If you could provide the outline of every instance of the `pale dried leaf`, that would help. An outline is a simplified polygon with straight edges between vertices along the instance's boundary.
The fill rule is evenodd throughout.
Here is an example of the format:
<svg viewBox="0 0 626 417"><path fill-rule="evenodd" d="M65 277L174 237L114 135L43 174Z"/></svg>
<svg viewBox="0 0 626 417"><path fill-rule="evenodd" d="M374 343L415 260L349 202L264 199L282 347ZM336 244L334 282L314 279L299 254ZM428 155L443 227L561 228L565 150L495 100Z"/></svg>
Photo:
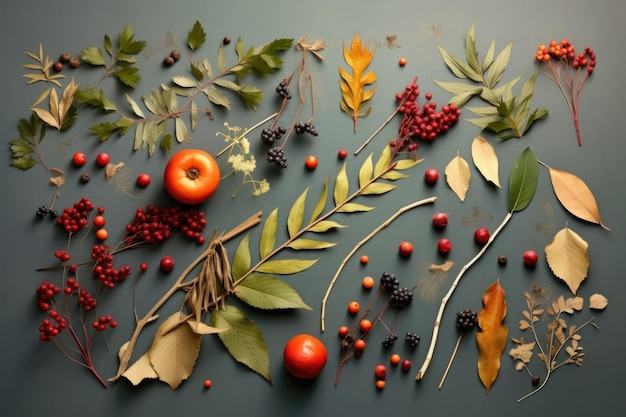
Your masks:
<svg viewBox="0 0 626 417"><path fill-rule="evenodd" d="M531 326L528 321L524 320L520 320L519 323L519 328L522 330L526 330L530 328Z"/></svg>
<svg viewBox="0 0 626 417"><path fill-rule="evenodd" d="M123 168L125 164L122 162L116 164L112 163L107 164L105 168L105 179L108 180L112 178Z"/></svg>
<svg viewBox="0 0 626 417"><path fill-rule="evenodd" d="M121 375L124 377L135 386L142 382L143 380L148 379L157 379L158 375L152 366L150 362L149 355L146 353L139 358L133 365L126 369L126 371ZM123 345L126 346L127 344Z"/></svg>
<svg viewBox="0 0 626 417"><path fill-rule="evenodd" d="M53 177L49 179L49 182L57 187L57 188L62 186L63 185L65 181L65 177L63 176L56 176L58 177Z"/></svg>
<svg viewBox="0 0 626 417"><path fill-rule="evenodd" d="M604 296L600 294L596 293L592 295L591 295L589 299L589 308L597 310L602 310L607 307L608 303L608 299Z"/></svg>
<svg viewBox="0 0 626 417"><path fill-rule="evenodd" d="M480 136L476 136L473 140L471 148L472 158L475 165L484 178L498 187L500 187L498 171L498 158L492 145L484 138Z"/></svg>
<svg viewBox="0 0 626 417"><path fill-rule="evenodd" d="M516 362L515 367L516 370L519 371L524 370L525 367L523 362Z"/></svg>
<svg viewBox="0 0 626 417"><path fill-rule="evenodd" d="M465 198L469 187L471 173L469 165L458 153L457 156L450 161L446 167L445 170L446 179L448 184L453 191L459 198L463 202Z"/></svg>
<svg viewBox="0 0 626 417"><path fill-rule="evenodd" d="M519 360L524 363L528 363L531 361L533 354L533 350L535 346L536 342L530 342L532 343L527 343L519 345L518 347L514 348L509 351L509 355L515 360Z"/></svg>
<svg viewBox="0 0 626 417"><path fill-rule="evenodd" d="M545 248L548 264L553 273L567 284L574 295L576 293L582 281L586 278L590 262L587 250L589 245L580 236L570 229L566 227L558 232L550 243Z"/></svg>
<svg viewBox="0 0 626 417"><path fill-rule="evenodd" d="M454 261L450 260L448 260L441 264L431 264L428 269L432 272L442 272L446 273L450 271L454 264Z"/></svg>

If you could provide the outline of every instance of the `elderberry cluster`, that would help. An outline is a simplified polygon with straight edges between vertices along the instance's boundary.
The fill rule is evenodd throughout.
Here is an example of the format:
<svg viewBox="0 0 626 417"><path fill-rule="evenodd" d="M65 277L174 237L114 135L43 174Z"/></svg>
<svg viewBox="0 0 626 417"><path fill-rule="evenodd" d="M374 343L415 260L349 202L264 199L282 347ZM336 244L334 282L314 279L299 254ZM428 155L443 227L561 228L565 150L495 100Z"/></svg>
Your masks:
<svg viewBox="0 0 626 417"><path fill-rule="evenodd" d="M119 269L115 269L113 262L113 256L110 252L108 245L92 245L91 259L96 260L96 264L93 269L93 276L102 282L103 287L113 289L116 283L123 281L126 278L131 275L131 270L130 266L124 266Z"/></svg>
<svg viewBox="0 0 626 417"><path fill-rule="evenodd" d="M39 206L36 212L36 216L42 218L48 215L52 218L56 218L58 216L58 212L47 206Z"/></svg>
<svg viewBox="0 0 626 417"><path fill-rule="evenodd" d="M462 311L457 312L456 323L457 328L461 330L471 330L477 323L477 313L471 310L467 309Z"/></svg>
<svg viewBox="0 0 626 417"><path fill-rule="evenodd" d="M309 134L313 136L318 136L319 134L314 125L309 121L305 122L299 121L294 124L294 129L296 134L303 134L305 133Z"/></svg>
<svg viewBox="0 0 626 417"><path fill-rule="evenodd" d="M270 163L272 163L282 169L287 168L288 164L287 165L287 160L284 154L284 151L279 147L273 147L267 151L266 160Z"/></svg>
<svg viewBox="0 0 626 417"><path fill-rule="evenodd" d="M286 127L279 126L274 128L264 128L261 134L261 138L264 144L268 145L272 145L277 141L281 139L282 135L286 133Z"/></svg>
<svg viewBox="0 0 626 417"><path fill-rule="evenodd" d="M381 276L380 281L382 288L390 292L389 301L390 305L398 309L402 309L410 304L413 298L413 292L407 288L401 288L399 281L394 273L384 272Z"/></svg>
<svg viewBox="0 0 626 417"><path fill-rule="evenodd" d="M88 225L88 219L89 213L96 207L87 197L83 197L78 202L74 203L72 207L65 208L59 217L57 217L56 222L59 226L63 228L66 232L70 233L78 231Z"/></svg>
<svg viewBox="0 0 626 417"><path fill-rule="evenodd" d="M203 244L205 240L202 232L207 223L203 212L192 207L183 209L180 205L169 208L158 207L153 205L149 205L144 208L137 208L133 221L126 225L127 239L127 244L132 244L140 242L144 242L149 244L158 243L163 241L169 239L174 231L179 230L187 238L195 241L199 244Z"/></svg>
<svg viewBox="0 0 626 417"><path fill-rule="evenodd" d="M420 341L420 336L414 333L408 332L407 332L405 337L405 341L413 348L417 347Z"/></svg>
<svg viewBox="0 0 626 417"><path fill-rule="evenodd" d="M392 346L393 346L394 342L398 339L398 335L396 334L389 334L391 335L387 335L383 338L382 345L384 348L388 348Z"/></svg>
<svg viewBox="0 0 626 417"><path fill-rule="evenodd" d="M281 81L276 88L276 92L278 93L280 97L288 99L291 99L291 95L289 86L286 79L281 80Z"/></svg>

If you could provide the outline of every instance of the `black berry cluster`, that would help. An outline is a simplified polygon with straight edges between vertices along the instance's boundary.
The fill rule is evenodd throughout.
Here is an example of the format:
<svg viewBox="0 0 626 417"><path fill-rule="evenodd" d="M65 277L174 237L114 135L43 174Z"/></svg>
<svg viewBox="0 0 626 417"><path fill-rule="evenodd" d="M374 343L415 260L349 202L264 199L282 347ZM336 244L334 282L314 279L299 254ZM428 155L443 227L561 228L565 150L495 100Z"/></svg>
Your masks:
<svg viewBox="0 0 626 417"><path fill-rule="evenodd" d="M392 346L398 338L398 335L396 334L389 334L391 335L386 335L383 339L382 344L384 348L388 348Z"/></svg>
<svg viewBox="0 0 626 417"><path fill-rule="evenodd" d="M395 289L391 292L390 299L390 305L396 308L401 309L407 306L411 303L413 296L413 292L407 288L399 288Z"/></svg>
<svg viewBox="0 0 626 417"><path fill-rule="evenodd" d="M381 286L385 289L396 290L399 288L399 281L396 277L395 274L387 272L383 272L380 279Z"/></svg>
<svg viewBox="0 0 626 417"><path fill-rule="evenodd" d="M302 134L306 133L311 135L314 136L318 136L319 134L314 125L309 121L305 122L299 121L294 124L294 129L296 134Z"/></svg>
<svg viewBox="0 0 626 417"><path fill-rule="evenodd" d="M288 99L291 99L291 95L289 86L286 80L282 80L276 88L276 92L278 93L280 97Z"/></svg>
<svg viewBox="0 0 626 417"><path fill-rule="evenodd" d="M420 336L414 333L408 332L407 332L405 337L405 341L413 348L417 347L420 341Z"/></svg>
<svg viewBox="0 0 626 417"><path fill-rule="evenodd" d="M282 135L286 133L286 128L281 126L278 127L262 129L261 138L264 144L269 145L273 145L277 141L281 139Z"/></svg>
<svg viewBox="0 0 626 417"><path fill-rule="evenodd" d="M39 206L36 212L36 216L42 218L48 215L52 218L56 218L58 216L58 212L47 206Z"/></svg>
<svg viewBox="0 0 626 417"><path fill-rule="evenodd" d="M477 323L477 313L471 310L467 309L462 311L457 312L456 325L460 330L471 330Z"/></svg>
<svg viewBox="0 0 626 417"><path fill-rule="evenodd" d="M275 147L268 150L266 158L268 162L272 163L282 169L287 168L288 164L287 165L287 160L282 149L279 147Z"/></svg>

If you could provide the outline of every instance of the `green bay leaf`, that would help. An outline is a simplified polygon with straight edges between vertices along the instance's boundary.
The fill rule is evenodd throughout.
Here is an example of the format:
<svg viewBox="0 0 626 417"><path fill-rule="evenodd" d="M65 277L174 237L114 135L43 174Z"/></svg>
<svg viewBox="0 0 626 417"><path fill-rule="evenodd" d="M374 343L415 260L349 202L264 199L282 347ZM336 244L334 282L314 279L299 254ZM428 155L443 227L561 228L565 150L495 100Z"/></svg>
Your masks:
<svg viewBox="0 0 626 417"><path fill-rule="evenodd" d="M539 169L537 160L530 148L526 148L515 160L510 176L509 187L509 209L510 213L522 210L528 206L534 196L538 182Z"/></svg>
<svg viewBox="0 0 626 417"><path fill-rule="evenodd" d="M398 187L393 184L375 182L375 183L370 184L362 191L362 195L377 195L386 193Z"/></svg>
<svg viewBox="0 0 626 417"><path fill-rule="evenodd" d="M373 156L374 155L370 154L361 166L358 177L359 179L359 187L364 187L367 182L372 178L373 170Z"/></svg>
<svg viewBox="0 0 626 417"><path fill-rule="evenodd" d="M310 310L312 309L305 303L297 292L289 285L285 282L275 277L262 274L252 274L235 288L235 295L241 300L252 307L269 310L270 309L291 309L300 308Z"/></svg>
<svg viewBox="0 0 626 417"><path fill-rule="evenodd" d="M328 191L329 177L326 177L323 186L322 190L310 217L309 224L314 222L322 213L326 205L328 196Z"/></svg>
<svg viewBox="0 0 626 417"><path fill-rule="evenodd" d="M493 89L495 86L501 79L508 65L510 59L512 46L512 41L505 46L505 47L497 56L488 72L486 81L487 87Z"/></svg>

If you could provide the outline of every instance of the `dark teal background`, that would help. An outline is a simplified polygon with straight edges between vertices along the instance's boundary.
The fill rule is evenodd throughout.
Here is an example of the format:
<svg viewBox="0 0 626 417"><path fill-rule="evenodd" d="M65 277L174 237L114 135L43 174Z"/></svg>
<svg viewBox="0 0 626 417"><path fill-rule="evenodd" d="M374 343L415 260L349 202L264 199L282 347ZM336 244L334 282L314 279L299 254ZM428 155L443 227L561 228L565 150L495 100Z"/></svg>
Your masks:
<svg viewBox="0 0 626 417"><path fill-rule="evenodd" d="M624 416L623 348L624 286L624 214L623 57L625 3L619 0L583 1L356 1L106 1L4 1L0 15L2 45L0 131L5 143L0 171L2 236L0 409L3 416L109 415L255 415L290 416L407 414L412 415L581 415ZM348 175L354 187L358 168L370 152L378 156L386 140L395 136L396 120L356 158L351 153L392 113L395 95L418 73L421 92L431 91L440 105L449 97L431 79L457 81L446 69L435 47L437 42L456 56L463 56L464 35L474 20L481 52L495 36L498 52L512 39L513 51L505 79L532 76L536 46L552 39L569 38L579 49L588 44L596 50L598 66L582 95L580 112L583 147L577 147L572 121L557 87L542 74L537 79L534 106L547 107L551 113L522 139L503 142L483 132L499 154L502 189L488 187L474 167L468 197L462 204L441 179L435 187L427 188L422 181L423 170L432 165L441 171L457 152L471 163L470 143L480 131L465 121L429 146L420 146L419 155L425 158L391 194L362 200L377 207L369 213L336 216L350 226L331 236L340 244L317 254L297 253L293 256L322 257L315 267L286 279L314 310L271 313L243 309L261 327L270 351L273 386L234 361L216 339L205 337L194 373L175 392L163 383L149 382L134 388L124 380L114 383L105 391L86 371L68 362L53 346L39 343L37 329L41 316L34 303L34 291L41 281L57 277L33 269L54 263L53 252L65 244L57 228L35 221L34 211L53 195L45 172L38 166L25 173L10 168L8 141L17 137L17 120L29 116L29 107L44 87L26 85L21 65L29 61L23 51L35 51L40 42L52 58L66 50L77 55L85 45L101 46L104 33L116 36L128 24L148 45L138 64L143 78L133 95L136 100L188 69L181 63L168 71L159 64L172 47L165 44L168 31L182 49L194 21L199 20L207 32L207 43L194 55L214 59L223 36L242 37L247 45L259 45L276 38L325 40L324 62L308 60L315 86L317 139L291 140L286 149L290 167L280 173L263 162L264 146L252 145L259 161L256 175L270 179L271 192L255 199L245 187L234 200L230 198L240 178L224 179L216 195L202 206L210 223L206 231L229 229L260 209L266 215L277 206L283 225L292 202L309 185L313 202L327 176L338 173L337 149L348 148ZM525 304L523 292L535 284L547 288L554 297L570 293L542 261L533 272L521 267L521 253L530 247L541 253L556 231L567 225L589 242L591 268L578 293L585 298L600 292L609 298L609 308L597 315L598 328L585 328L581 342L587 354L583 366L560 368L541 392L519 405L514 401L532 389L529 378L515 369L506 349L498 378L487 397L476 373L477 350L472 336L465 339L442 391L436 389L455 341L454 312L468 307L479 312L481 295L498 277L507 294L509 335L521 337L517 324ZM104 118L81 106L77 125L61 136L49 129L44 148L50 164L66 170L67 180L56 207L62 208L84 196L107 208L108 228L113 241L139 205L171 203L162 188L161 174L167 155L132 151L132 134L100 144L87 129ZM339 386L332 386L339 358L338 325L352 323L344 309L350 299L369 300L360 287L361 276L395 272L406 285L422 282L428 264L442 262L434 247L439 234L430 229L430 216L444 210L452 218L445 233L452 241L455 267L436 294L426 298L418 287L413 305L400 315L396 329L420 333L423 342L414 353L399 344L397 351L414 362L409 374L392 369L383 392L374 389L373 367L389 357L374 341L362 359L346 364ZM593 190L609 232L569 216L554 197L546 170L541 168L539 186L532 204L514 217L482 259L466 274L447 307L434 360L423 381L412 381L425 355L439 303L461 266L476 254L472 233L477 225L495 229L507 213L508 175L515 157L528 145L545 164L577 174ZM360 120L357 134L339 106L338 66L344 66L341 45L358 32L378 50L370 68L379 75L371 115ZM216 110L216 121L202 119L190 145L217 152L225 145L215 134L225 123L247 128L277 110L273 87L296 66L301 54L293 48L285 53L283 70L264 79L247 78L267 94L255 113L235 104L230 111ZM157 260L165 254L175 256L178 273L200 252L198 246L175 239L163 246L122 255L133 268L145 261L152 267L139 286L138 309L142 312L163 294L176 275L157 274ZM301 331L319 336L329 349L328 365L320 377L311 383L295 382L282 368L282 349L288 338ZM95 177L86 187L78 182L79 171L70 166L71 154L81 150L93 158L101 150L126 163L126 179L131 183L138 172L149 172L154 182L145 190L130 189L142 198L130 198L91 167ZM107 297L106 304L121 324L108 335L109 352L98 342L94 354L101 373L107 378L117 370L117 349L132 333L132 283L127 281ZM437 203L404 214L358 252L371 256L365 268L352 259L345 268L329 300L326 333L319 333L320 303L329 282L345 255L368 233L404 205L434 195ZM75 74L81 86L99 85L120 105L124 101L112 78L97 84L101 71L83 68ZM398 258L396 246L402 240L412 241L417 249L408 261ZM306 172L302 160L310 153L319 156L318 169ZM136 354L147 348L156 327L147 327ZM179 309L179 297L163 307L162 318ZM385 36L396 34L400 49L384 46ZM509 256L507 268L499 268L495 260L500 252ZM571 321L579 324L589 316L584 310ZM259 240L259 226L250 233L253 245ZM205 391L201 382L212 378L214 387ZM409 63L402 69L396 64L402 55ZM228 244L232 253L238 240Z"/></svg>

